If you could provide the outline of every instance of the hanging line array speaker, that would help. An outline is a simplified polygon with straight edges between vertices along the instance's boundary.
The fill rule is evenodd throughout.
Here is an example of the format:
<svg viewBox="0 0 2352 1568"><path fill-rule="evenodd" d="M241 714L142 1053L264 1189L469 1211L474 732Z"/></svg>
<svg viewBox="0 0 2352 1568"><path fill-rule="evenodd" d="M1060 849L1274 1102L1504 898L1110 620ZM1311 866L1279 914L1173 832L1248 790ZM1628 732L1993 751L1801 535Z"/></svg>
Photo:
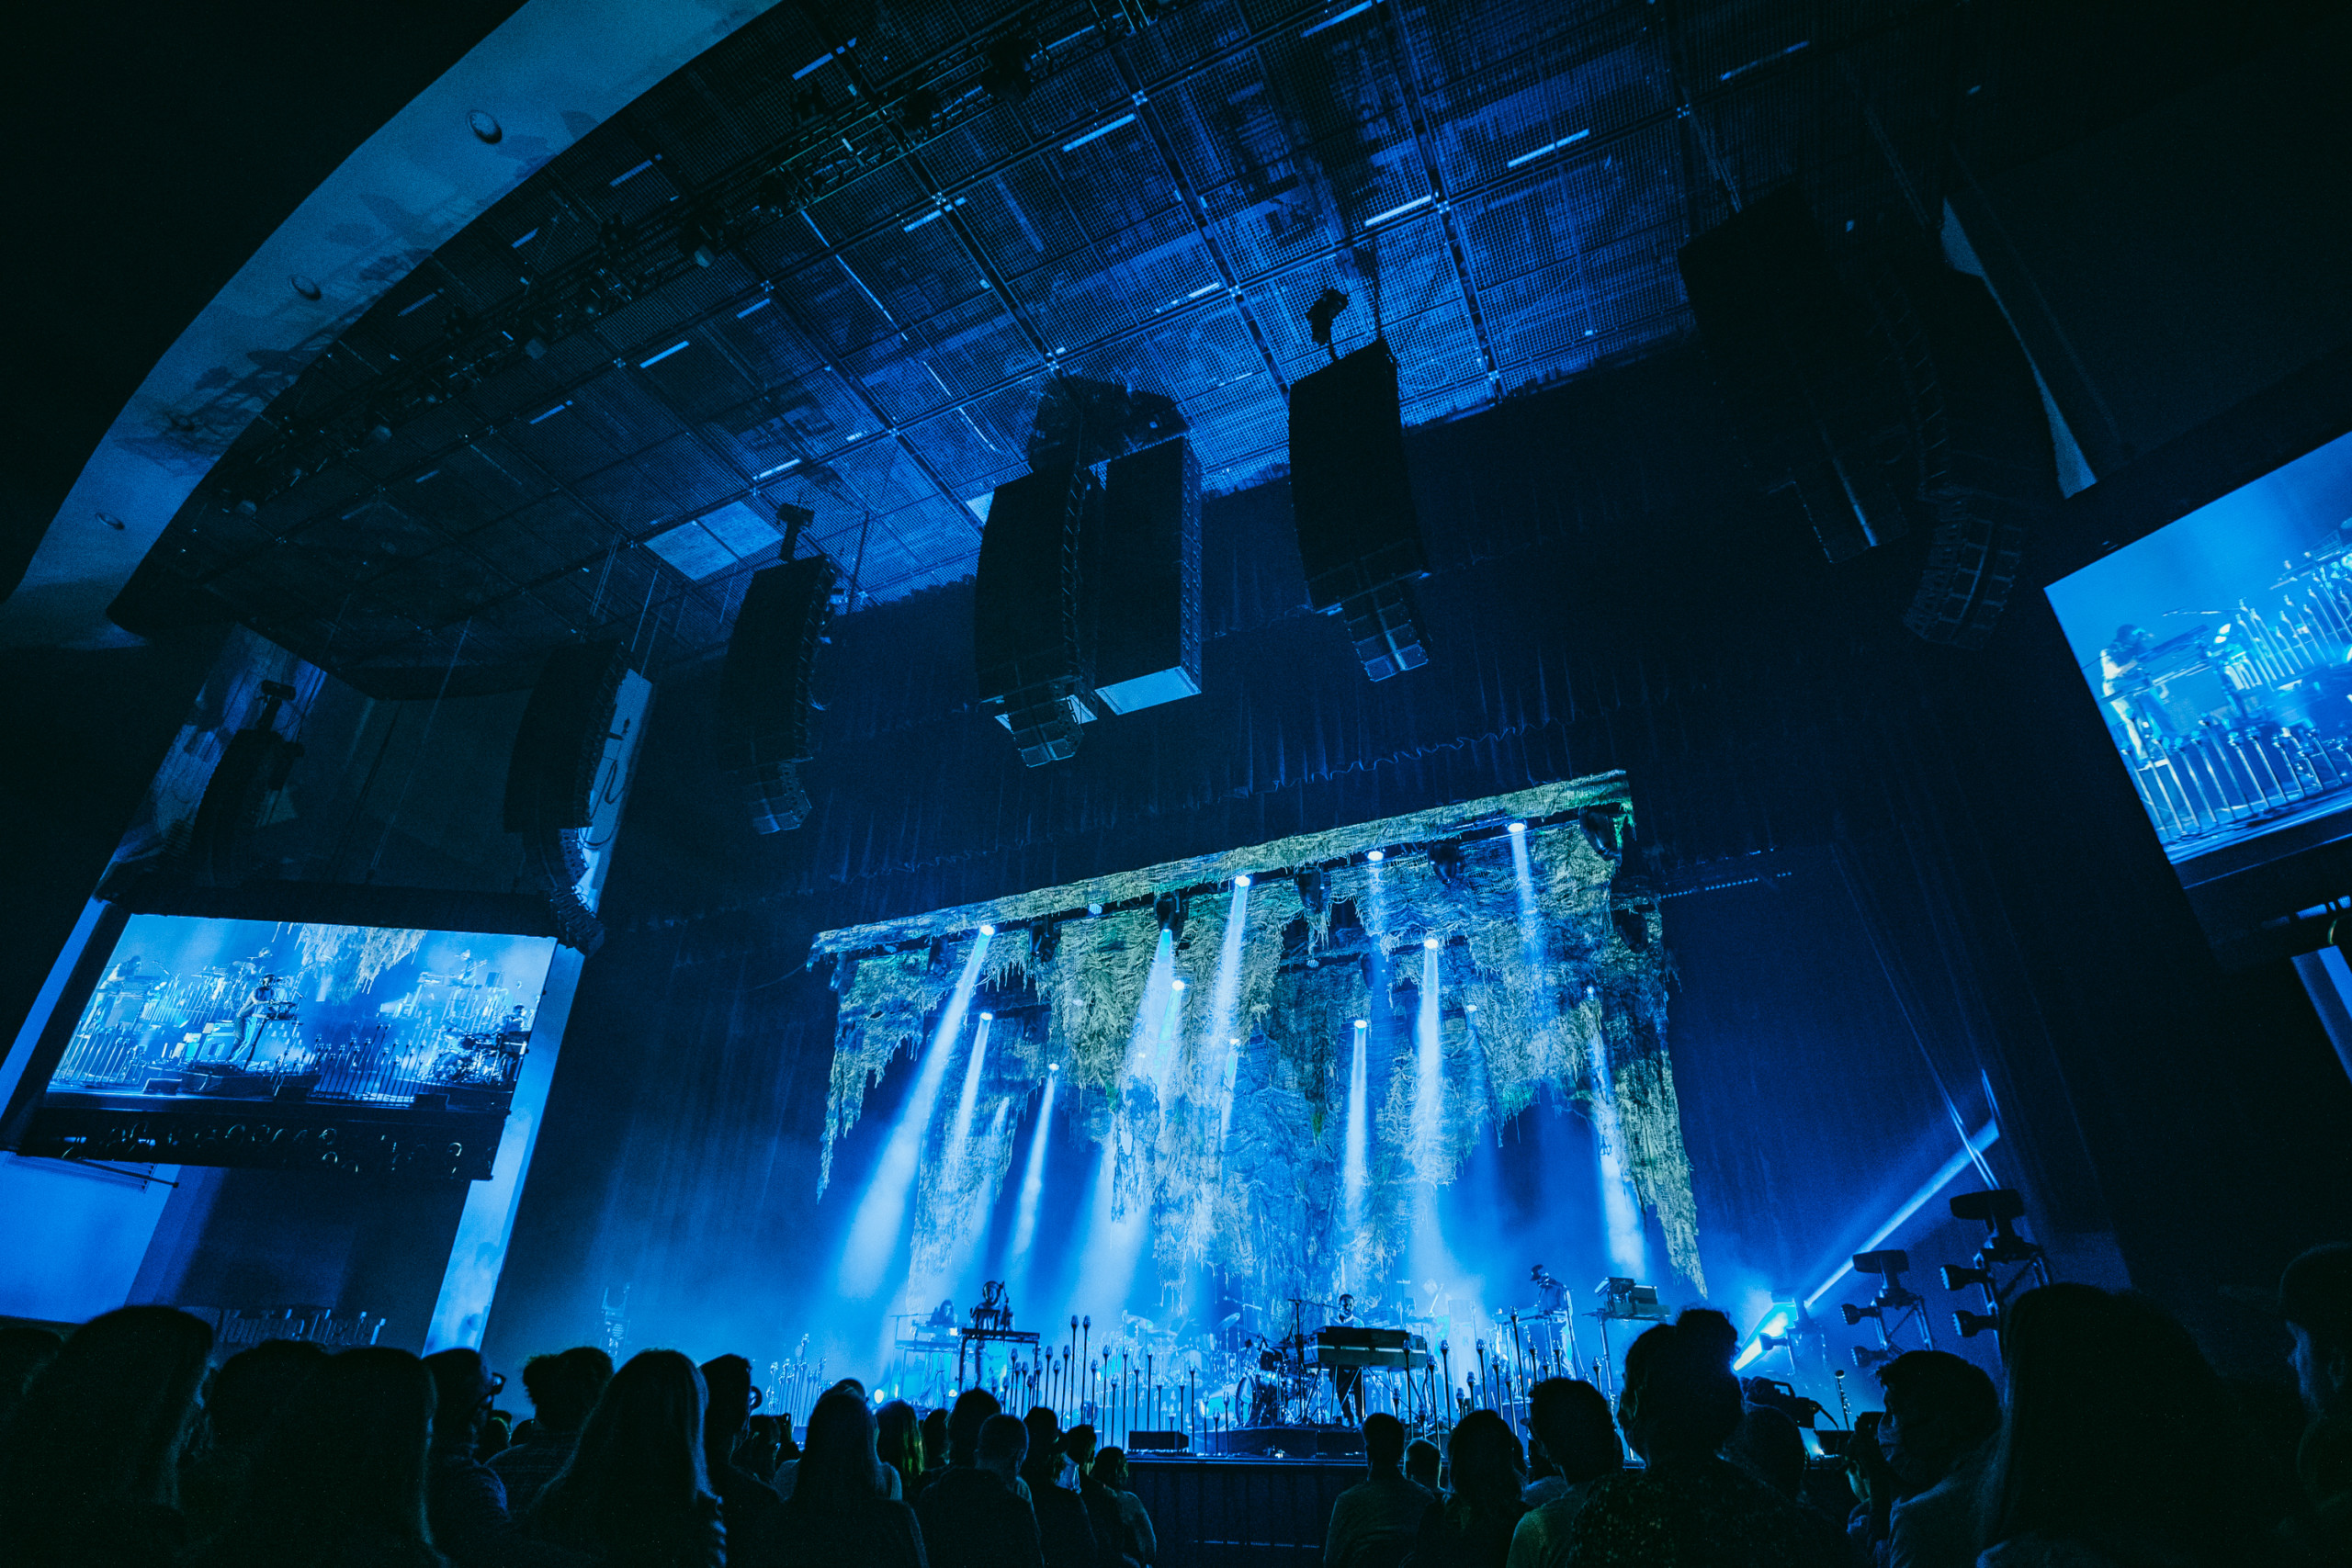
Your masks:
<svg viewBox="0 0 2352 1568"><path fill-rule="evenodd" d="M1294 384L1289 407L1290 483L1297 539L1312 607L1341 617L1353 649L1371 681L1384 680L1428 662L1427 642L1408 585L1427 572L1427 558L1410 489L1404 443L1396 363L1385 339L1377 339Z"/></svg>
<svg viewBox="0 0 2352 1568"><path fill-rule="evenodd" d="M560 942L592 954L604 940L603 925L579 896L578 885L587 873L585 832L593 821L604 753L612 733L619 689L629 667L627 649L617 642L598 642L560 649L549 655L526 708L510 757L504 802L504 828L523 838L526 877L549 899Z"/></svg>
<svg viewBox="0 0 2352 1568"><path fill-rule="evenodd" d="M797 558L753 575L731 630L719 688L719 761L746 802L754 832L764 834L797 829L811 808L796 770L815 753L811 738L812 679L820 649L825 646L838 573L827 557Z"/></svg>
<svg viewBox="0 0 2352 1568"><path fill-rule="evenodd" d="M1892 347L1871 332L1867 307L1838 274L1802 194L1791 187L1762 199L1685 246L1677 258L1708 359L1725 399L1745 456L1769 493L1793 492L1829 561L1841 561L1908 533L1912 523L1905 503L1910 430Z"/></svg>
<svg viewBox="0 0 2352 1568"><path fill-rule="evenodd" d="M1103 493L1087 466L1067 463L1034 470L996 489L983 534L976 575L974 615L975 662L982 701L998 707L1025 765L1035 767L1070 759L1078 750L1080 724L1092 716L1083 699L1091 685L1091 653L1080 614L1081 555L1091 525L1099 526Z"/></svg>

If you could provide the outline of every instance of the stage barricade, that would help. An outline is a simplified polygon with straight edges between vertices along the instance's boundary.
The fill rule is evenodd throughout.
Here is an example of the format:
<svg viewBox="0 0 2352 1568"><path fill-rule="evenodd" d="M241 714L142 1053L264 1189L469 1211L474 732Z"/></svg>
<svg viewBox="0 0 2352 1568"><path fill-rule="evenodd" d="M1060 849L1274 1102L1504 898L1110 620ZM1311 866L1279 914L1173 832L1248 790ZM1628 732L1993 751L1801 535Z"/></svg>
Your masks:
<svg viewBox="0 0 2352 1568"><path fill-rule="evenodd" d="M1295 1459L1147 1459L1137 1456L1130 1459L1131 1487L1151 1513L1160 1549L1157 1568L1257 1568L1258 1564L1319 1563L1332 1504L1341 1491L1365 1478L1362 1463Z"/></svg>

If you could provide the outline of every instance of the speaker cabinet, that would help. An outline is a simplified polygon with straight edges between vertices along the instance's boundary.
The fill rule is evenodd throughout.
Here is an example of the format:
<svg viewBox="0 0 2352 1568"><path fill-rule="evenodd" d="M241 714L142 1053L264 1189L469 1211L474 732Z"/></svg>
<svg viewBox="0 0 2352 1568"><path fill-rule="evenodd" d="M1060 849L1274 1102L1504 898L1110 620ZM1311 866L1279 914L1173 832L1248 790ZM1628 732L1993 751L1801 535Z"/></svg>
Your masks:
<svg viewBox="0 0 2352 1568"><path fill-rule="evenodd" d="M742 794L755 831L763 834L797 829L811 808L797 775L797 765L813 756L811 682L820 649L825 644L837 574L827 558L799 558L754 574L730 634L720 685L719 761Z"/></svg>

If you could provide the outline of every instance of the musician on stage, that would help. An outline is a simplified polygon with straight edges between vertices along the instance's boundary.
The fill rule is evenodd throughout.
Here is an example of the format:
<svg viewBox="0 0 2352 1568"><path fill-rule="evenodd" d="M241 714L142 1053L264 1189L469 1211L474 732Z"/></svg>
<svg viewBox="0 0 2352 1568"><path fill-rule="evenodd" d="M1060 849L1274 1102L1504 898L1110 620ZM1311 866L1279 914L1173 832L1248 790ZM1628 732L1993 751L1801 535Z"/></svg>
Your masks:
<svg viewBox="0 0 2352 1568"><path fill-rule="evenodd" d="M2128 623L2118 627L2114 641L2101 649L2099 657L2103 695L2121 723L2136 756L2145 757L2150 739L2178 739L2180 732L2167 711L2154 694L2153 679L2145 667L2145 660L2153 649L2153 637L2143 629Z"/></svg>
<svg viewBox="0 0 2352 1568"><path fill-rule="evenodd" d="M1339 1415L1343 1421L1350 1419L1349 1413L1352 1400L1353 1424L1361 1426L1364 1417L1363 1371L1362 1367L1334 1366L1331 1370ZM1339 1300L1338 1312L1330 1325L1340 1327L1353 1326L1358 1321L1355 1299L1351 1294L1342 1293Z"/></svg>

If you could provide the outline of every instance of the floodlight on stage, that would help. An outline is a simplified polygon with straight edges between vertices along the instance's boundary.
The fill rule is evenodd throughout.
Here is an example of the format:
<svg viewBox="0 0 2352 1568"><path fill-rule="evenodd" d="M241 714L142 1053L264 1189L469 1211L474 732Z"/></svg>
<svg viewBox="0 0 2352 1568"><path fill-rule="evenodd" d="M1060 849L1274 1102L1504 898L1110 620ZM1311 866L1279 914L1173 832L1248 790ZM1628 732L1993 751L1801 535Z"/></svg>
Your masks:
<svg viewBox="0 0 2352 1568"><path fill-rule="evenodd" d="M1367 861L1375 864L1385 860L1385 852L1377 848L1367 852Z"/></svg>
<svg viewBox="0 0 2352 1568"><path fill-rule="evenodd" d="M978 934L985 937L993 936L995 932L995 927L991 924L983 924L978 929Z"/></svg>
<svg viewBox="0 0 2352 1568"><path fill-rule="evenodd" d="M1233 879L1233 886L1238 888L1247 888L1252 885L1252 878L1247 874L1238 874Z"/></svg>
<svg viewBox="0 0 2352 1568"><path fill-rule="evenodd" d="M1087 915L1098 918L1103 914L1105 907L1100 902L1090 902L1087 906Z"/></svg>
<svg viewBox="0 0 2352 1568"><path fill-rule="evenodd" d="M1058 1072L1058 1063L1049 1064L1049 1072Z"/></svg>
<svg viewBox="0 0 2352 1568"><path fill-rule="evenodd" d="M993 1013L989 1011L983 1011L978 1014L979 1021L990 1021L993 1018Z"/></svg>
<svg viewBox="0 0 2352 1568"><path fill-rule="evenodd" d="M1440 939L1434 936L1429 936L1424 939L1424 948L1435 950L1442 946Z"/></svg>
<svg viewBox="0 0 2352 1568"><path fill-rule="evenodd" d="M1513 821L1508 825L1507 831L1511 834L1522 834L1527 831L1528 826L1524 821Z"/></svg>
<svg viewBox="0 0 2352 1568"><path fill-rule="evenodd" d="M1368 1029L1368 1020L1360 1018L1353 1021L1353 1027L1360 1032Z"/></svg>
<svg viewBox="0 0 2352 1568"><path fill-rule="evenodd" d="M1173 991L1181 992L1186 988L1187 982L1180 977L1171 981L1171 987Z"/></svg>

